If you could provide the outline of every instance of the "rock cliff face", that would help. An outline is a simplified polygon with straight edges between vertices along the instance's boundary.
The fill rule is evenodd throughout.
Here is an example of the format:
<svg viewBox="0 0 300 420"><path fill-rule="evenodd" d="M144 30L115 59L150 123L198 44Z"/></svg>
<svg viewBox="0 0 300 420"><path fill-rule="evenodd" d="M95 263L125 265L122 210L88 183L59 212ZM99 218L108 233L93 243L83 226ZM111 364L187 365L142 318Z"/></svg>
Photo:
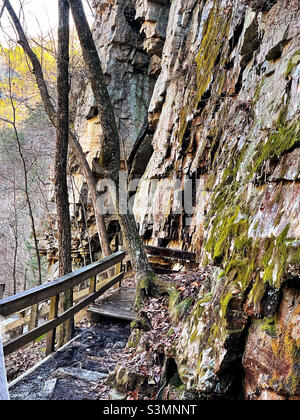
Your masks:
<svg viewBox="0 0 300 420"><path fill-rule="evenodd" d="M97 14L94 34L103 63L121 132L125 142L124 152L142 176L135 199L134 210L143 240L151 244L195 251L202 265L213 264L216 273L199 293L199 298L177 344L175 357L181 378L188 389L206 396L220 397L242 377L246 399L300 399L300 189L299 185L300 175L300 6L298 0L261 1L218 0L139 0L133 1L99 0L94 3ZM87 87L78 121L83 146L97 174L98 134L99 130L91 92ZM192 205L177 208L184 190L190 191ZM82 180L78 178L78 189L82 191ZM148 125L143 125L148 111Z"/></svg>
<svg viewBox="0 0 300 420"><path fill-rule="evenodd" d="M161 60L162 50L165 40L168 19L169 1L152 2L150 6L147 1L103 0L94 0L93 4L96 16L93 31L94 38L99 52L110 95L114 106L117 124L122 142L121 146L122 170L130 170L133 175L142 176L153 151L152 146L153 129L148 125L148 109L155 83L161 68ZM82 263L82 249L88 254L90 249L95 258L100 257L98 240L92 203L89 197L86 185L76 161L71 158L71 170L73 177L73 204L72 208L74 249L81 249L74 257L74 262ZM88 84L79 99L77 116L75 124L75 128L88 161L96 177L99 175L99 161L101 129L97 116L97 110L91 88ZM113 242L112 249L117 242L118 229L114 216L106 218L108 233ZM55 248L52 243L51 248Z"/></svg>

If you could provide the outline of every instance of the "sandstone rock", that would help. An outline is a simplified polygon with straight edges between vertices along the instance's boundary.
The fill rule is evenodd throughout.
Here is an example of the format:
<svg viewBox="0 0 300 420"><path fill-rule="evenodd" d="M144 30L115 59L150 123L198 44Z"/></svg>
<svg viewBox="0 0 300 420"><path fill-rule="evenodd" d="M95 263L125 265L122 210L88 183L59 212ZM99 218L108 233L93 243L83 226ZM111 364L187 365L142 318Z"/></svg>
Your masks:
<svg viewBox="0 0 300 420"><path fill-rule="evenodd" d="M253 399L286 399L292 397L300 397L300 372L299 368L300 348L300 294L298 289L285 289L278 313L273 317L255 321L251 327L245 350L243 361L243 365L245 369L245 392L246 398Z"/></svg>
<svg viewBox="0 0 300 420"><path fill-rule="evenodd" d="M76 379L82 380L88 382L92 382L97 383L102 379L107 377L108 375L105 373L91 371L84 369L79 368L63 367L65 368L60 368L53 372L52 376L56 378L72 377Z"/></svg>
<svg viewBox="0 0 300 420"><path fill-rule="evenodd" d="M137 373L132 371L128 371L125 367L121 366L117 366L114 373L113 378L113 383L118 392L125 393L129 391L133 391L134 390L143 384L147 382L147 378L146 378L140 374Z"/></svg>
<svg viewBox="0 0 300 420"><path fill-rule="evenodd" d="M54 379L50 379L45 382L43 388L43 392L47 398L48 396L50 399L55 389L56 384L57 382L57 378L52 378Z"/></svg>
<svg viewBox="0 0 300 420"><path fill-rule="evenodd" d="M161 70L161 58L155 55L153 55L150 60L149 69L149 75L154 76L158 75Z"/></svg>
<svg viewBox="0 0 300 420"><path fill-rule="evenodd" d="M229 2L198 2L190 12L188 2L176 1L171 4L165 45L162 56L161 72L155 86L149 109L155 131L153 141L154 152L141 182L134 207L141 234L150 242L160 238L167 244L181 248L184 243L192 250L200 254L202 263L213 263L223 268L225 276L212 288L212 303L204 310L194 311L179 344L177 356L182 379L190 389L195 388L204 393L217 394L225 391L234 378L228 375L236 362L239 366L249 321L253 327L256 317L271 318L279 313L283 285L288 281L296 281L299 264L299 220L300 208L298 180L299 172L299 115L300 111L298 58L299 50L299 5L295 2L279 1L263 14L257 13L257 8L245 9L240 2L229 9ZM176 177L182 185L187 177L200 178L200 188L194 192L196 206L188 219L183 211L175 221L172 199L177 189ZM296 391L290 385L292 374L288 368L281 373L287 399L296 397ZM256 341L249 351L255 360L256 371L263 375L256 348L269 348L266 340L260 347ZM158 179L151 204L147 209L143 204L150 189L148 184L154 178ZM274 393L281 397L285 394L270 386L263 397L274 398ZM256 329L250 337L259 339L261 333ZM180 26L183 15L189 13L189 19L185 19L185 26ZM281 345L288 353L288 344L282 340ZM246 397L250 398L252 390L247 386ZM289 319L287 328L294 324ZM273 364L270 369L276 370Z"/></svg>
<svg viewBox="0 0 300 420"><path fill-rule="evenodd" d="M142 176L135 199L134 211L141 235L147 243L191 250L197 253L199 264L213 264L215 273L203 284L190 319L186 322L175 356L181 378L191 393L196 392L203 398L221 398L243 388L242 377L245 372L245 399L299 399L299 300L300 198L299 175L300 58L299 47L300 21L299 1L281 0L269 2L254 1L178 0L170 2L161 0L101 1L95 2L97 13L94 33L115 108L116 117L125 146L125 157L129 157L134 148L132 171ZM94 100L90 90L87 86L77 118L76 127L88 160L97 176L101 132L94 109ZM125 392L143 382L143 378L120 367L117 373L118 390ZM82 197L88 205L88 196L82 177L74 164L77 190L76 197L77 210ZM193 182L191 208L181 208L180 195L189 181ZM93 236L93 213L89 204L89 228ZM145 130L144 123L148 113L149 124Z"/></svg>
<svg viewBox="0 0 300 420"><path fill-rule="evenodd" d="M126 400L127 394L123 393L121 393L118 391L114 389L112 389L109 394L109 399L114 400Z"/></svg>
<svg viewBox="0 0 300 420"><path fill-rule="evenodd" d="M225 396L229 392L236 377L235 370L239 363L243 350L243 335L246 330L248 316L242 311L242 299L236 295L236 290L230 290L230 286L224 277L220 277L221 271L216 267L212 276L203 284L189 320L185 324L176 348L176 360L181 378L187 386L188 391L197 391L203 395Z"/></svg>

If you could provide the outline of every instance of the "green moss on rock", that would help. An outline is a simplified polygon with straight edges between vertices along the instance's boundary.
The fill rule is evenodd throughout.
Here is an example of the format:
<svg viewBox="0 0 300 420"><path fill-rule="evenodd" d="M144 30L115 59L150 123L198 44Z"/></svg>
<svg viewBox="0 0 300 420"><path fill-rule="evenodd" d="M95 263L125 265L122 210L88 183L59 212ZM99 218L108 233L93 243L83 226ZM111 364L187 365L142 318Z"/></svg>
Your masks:
<svg viewBox="0 0 300 420"><path fill-rule="evenodd" d="M273 133L272 132L263 146L258 145L254 158L255 163L251 172L252 175L259 170L263 162L276 158L277 159L296 145L300 145L300 122L297 122L291 125L283 125L283 113L279 117L278 127Z"/></svg>
<svg viewBox="0 0 300 420"><path fill-rule="evenodd" d="M296 51L290 59L288 63L287 68L285 74L286 78L288 78L291 74L295 68L300 62L300 49Z"/></svg>
<svg viewBox="0 0 300 420"><path fill-rule="evenodd" d="M261 321L259 321L260 327L261 330L265 332L270 336L272 337L276 337L277 333L277 317L275 316L271 318L266 318Z"/></svg>

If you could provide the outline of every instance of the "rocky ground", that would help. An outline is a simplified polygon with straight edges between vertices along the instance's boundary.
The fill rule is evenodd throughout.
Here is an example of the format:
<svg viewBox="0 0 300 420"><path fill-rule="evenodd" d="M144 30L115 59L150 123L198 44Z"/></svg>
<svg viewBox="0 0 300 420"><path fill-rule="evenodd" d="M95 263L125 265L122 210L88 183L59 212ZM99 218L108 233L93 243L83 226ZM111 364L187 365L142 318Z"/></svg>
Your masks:
<svg viewBox="0 0 300 420"><path fill-rule="evenodd" d="M10 383L32 368L32 372L26 378L10 388L11 399L20 400L68 400L121 398L115 393L109 395L111 389L104 384L109 373L113 371L123 352L130 334L130 326L128 322L118 322L114 320L104 319L95 325L90 323L85 317L76 327L76 334L74 339L64 348L50 356L46 363L42 362L45 357L46 340L45 336L5 358L8 381ZM132 273L128 272L124 277L122 285L134 287L135 283ZM109 295L110 290L103 295L101 299ZM43 363L34 368L38 363Z"/></svg>
<svg viewBox="0 0 300 420"><path fill-rule="evenodd" d="M126 344L130 333L129 323L113 322L104 319L103 322L87 327L76 329L76 337L65 347L51 356L46 362L41 364L24 378L10 388L10 396L12 400L90 400L109 399L110 388L104 384L109 372L113 371Z"/></svg>
<svg viewBox="0 0 300 420"><path fill-rule="evenodd" d="M192 271L166 276L159 276L164 283L170 285L169 296L165 295L160 298L149 298L147 303L139 315L147 322L147 326L139 324L139 317L133 325L132 335L129 323L106 319L102 319L99 323L93 325L86 319L82 320L76 329L76 336L68 345L55 353L43 363L39 365L23 379L12 385L10 389L11 400L87 400L124 399L133 400L166 398L173 399L178 397L171 385L173 381L181 382L174 370L172 380L164 383L165 355L171 355L174 344L180 335L182 326L181 320L190 313L201 283L207 271L201 269ZM20 350L12 355L6 358L6 364L9 382L19 376L44 358L45 337L37 342ZM117 365L134 372L134 378L140 379L133 388L114 390L114 384L110 380ZM143 332L139 345L132 342L139 331ZM125 281L126 285L135 285L128 275ZM177 305L182 300L187 303L183 306Z"/></svg>
<svg viewBox="0 0 300 420"><path fill-rule="evenodd" d="M110 379L112 384L119 392L127 394L127 399L153 399L174 400L195 398L196 396L187 391L185 386L180 378L176 361L176 347L181 336L186 321L189 317L197 301L200 289L211 275L213 267L209 266L193 270L176 273L169 275L161 275L157 277L162 287L166 290L160 298L151 297L139 313L136 320L132 323L132 332L125 350L121 353L119 361L114 373Z"/></svg>
<svg viewBox="0 0 300 420"><path fill-rule="evenodd" d="M256 351L253 330L246 330L250 337L246 347L243 330L241 337L237 336L237 328L244 319L243 312L239 310L239 296L236 290L232 290L229 301L224 309L218 305L217 297L224 285L221 269L212 266L208 266L171 275L158 276L157 284L160 288L162 293L160 297L150 297L131 325L113 320L103 319L99 323L91 325L85 319L76 330L76 336L69 344L52 355L47 361L37 367L24 378L10 388L11 399L60 400L95 400L120 399L135 400L222 399L299 399L297 390L289 392L293 397L279 394L274 397L267 388L258 397L248 392L249 385L245 379L247 370L258 372L254 364L260 361L271 366L273 362L268 356L270 343L265 341L266 352L256 360ZM201 347L206 345L205 338L214 326L215 317L221 317L224 311L224 323L230 323L232 335L224 334L223 341L217 340L211 344L220 352L223 348L223 359L219 361L205 353L201 355ZM270 337L271 344L281 346L280 341L284 339L285 323L279 319L278 325L268 324L260 327L260 338L265 331ZM22 351L20 357L14 355L22 370L34 360L34 350L41 351L43 345L42 341ZM199 368L207 370L207 386L212 386L212 391L199 391L189 383L199 371ZM281 306L295 307L298 301L292 291L288 289L284 293ZM187 354L194 364L187 367ZM220 376L224 390L217 387ZM199 315L205 319L205 323L198 323ZM220 368L225 369L226 375L222 378ZM298 333L295 327L291 333L294 337ZM296 371L295 379L296 387L298 375ZM194 346L186 345L190 341Z"/></svg>
<svg viewBox="0 0 300 420"><path fill-rule="evenodd" d="M46 343L46 339L45 335L44 335L34 342L24 347L13 353L5 358L5 362L7 374L8 382L11 382L43 360L45 357ZM133 277L131 272L125 273L122 283L122 285L130 287L135 287L135 281ZM86 328L90 328L91 326L90 322L84 317L78 325L77 331L80 331ZM109 289L100 299L100 300L108 296L111 292Z"/></svg>

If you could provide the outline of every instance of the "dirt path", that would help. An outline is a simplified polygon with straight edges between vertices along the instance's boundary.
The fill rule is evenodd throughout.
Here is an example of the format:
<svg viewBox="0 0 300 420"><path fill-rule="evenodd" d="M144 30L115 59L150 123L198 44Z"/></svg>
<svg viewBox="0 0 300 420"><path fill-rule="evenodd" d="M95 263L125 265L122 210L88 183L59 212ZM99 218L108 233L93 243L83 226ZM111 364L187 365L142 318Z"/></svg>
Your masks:
<svg viewBox="0 0 300 420"><path fill-rule="evenodd" d="M21 377L10 386L10 396L12 400L102 400L109 398L109 387L103 384L109 373L113 371L126 345L130 332L129 323L104 320L99 323L88 328L77 329L76 336L70 343L35 367L29 374Z"/></svg>

